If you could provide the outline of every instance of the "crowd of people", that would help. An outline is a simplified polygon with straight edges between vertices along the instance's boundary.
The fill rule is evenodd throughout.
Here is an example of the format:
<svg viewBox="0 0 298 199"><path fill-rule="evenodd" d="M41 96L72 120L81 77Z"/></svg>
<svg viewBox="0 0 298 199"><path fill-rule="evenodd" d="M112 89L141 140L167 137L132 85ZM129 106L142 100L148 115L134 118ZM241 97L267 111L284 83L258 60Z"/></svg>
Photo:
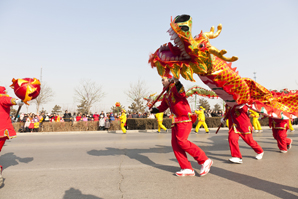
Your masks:
<svg viewBox="0 0 298 199"><path fill-rule="evenodd" d="M41 114L27 113L29 114L23 113L19 115L17 121L22 123L21 132L38 132L43 126L43 122L77 122L84 121L82 122L93 121L99 121L99 130L109 130L111 121L120 121L120 113L115 113L110 112L106 113L103 111L100 113L95 112L94 114L70 113L66 110L64 114L55 114L57 113L50 114L45 114L43 111ZM128 118L147 118L154 119L156 115L148 113L128 112L126 114ZM220 110L217 111L209 109L204 111L205 117L222 117L224 113ZM162 118L171 118L171 114L164 114ZM293 124L298 124L298 119L293 120ZM13 118L12 121L16 121ZM11 118L13 117L11 114ZM208 130L205 131L208 132Z"/></svg>
<svg viewBox="0 0 298 199"><path fill-rule="evenodd" d="M12 114L11 117L11 121L13 122L17 121L22 123L22 126L20 130L22 132L38 132L43 126L44 122L82 122L95 121L99 121L99 130L106 130L110 128L110 123L111 121L120 120L119 115L120 114L109 112L111 113L106 113L102 111L99 115L96 111L94 114L70 113L66 110L64 114L55 114L57 113L50 114L46 114L43 112L40 114L28 113L22 113L18 116L17 120L14 120Z"/></svg>

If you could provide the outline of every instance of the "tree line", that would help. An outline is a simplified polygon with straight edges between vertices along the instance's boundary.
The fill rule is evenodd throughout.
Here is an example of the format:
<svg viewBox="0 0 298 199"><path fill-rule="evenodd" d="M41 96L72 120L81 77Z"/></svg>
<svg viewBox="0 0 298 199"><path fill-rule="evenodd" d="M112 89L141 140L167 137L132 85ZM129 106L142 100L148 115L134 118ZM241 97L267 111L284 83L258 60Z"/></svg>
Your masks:
<svg viewBox="0 0 298 199"><path fill-rule="evenodd" d="M104 98L106 94L103 90L102 86L91 80L81 80L79 86L74 89L74 100L78 103L76 111L86 114L90 114L91 109L95 104L100 102ZM144 113L146 106L146 101L142 98L149 96L149 90L145 82L139 79L136 83L131 83L129 88L124 93L131 104L127 110L133 113L137 112ZM55 95L53 91L50 86L46 83L42 81L40 93L38 97L32 101L36 106L36 110L38 113L41 107L49 102L53 99ZM200 96L196 109L200 106L203 106L206 110L211 109L208 101ZM62 113L61 106L55 105L51 111L52 114L58 114ZM118 113L122 108L126 108L122 105L119 107L113 106L110 108L111 112ZM221 106L219 104L215 104L213 110L221 110ZM194 99L188 97L189 103L193 103ZM45 111L43 108L40 112Z"/></svg>

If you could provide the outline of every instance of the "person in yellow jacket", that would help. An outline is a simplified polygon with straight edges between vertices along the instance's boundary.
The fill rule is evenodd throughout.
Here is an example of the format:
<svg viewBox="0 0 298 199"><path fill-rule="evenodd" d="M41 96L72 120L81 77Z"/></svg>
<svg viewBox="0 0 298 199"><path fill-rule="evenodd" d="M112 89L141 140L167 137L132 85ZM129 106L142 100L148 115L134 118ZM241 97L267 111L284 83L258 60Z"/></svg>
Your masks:
<svg viewBox="0 0 298 199"><path fill-rule="evenodd" d="M125 125L127 120L126 113L125 109L122 109L121 112L122 113L120 117L119 117L121 124L121 128L124 134L125 132L126 134L126 130Z"/></svg>
<svg viewBox="0 0 298 199"><path fill-rule="evenodd" d="M209 130L207 125L205 121L205 116L204 111L205 109L201 106L198 108L200 109L195 111L195 112L198 116L198 123L195 129L195 132L198 133L200 127L202 124L205 130L207 134L208 132L209 134Z"/></svg>
<svg viewBox="0 0 298 199"><path fill-rule="evenodd" d="M292 125L291 120L289 120L289 126L290 132L294 132L295 130Z"/></svg>
<svg viewBox="0 0 298 199"><path fill-rule="evenodd" d="M254 132L261 132L263 131L260 124L259 119L259 114L256 112L250 109L249 111L251 116L252 116L253 119L252 122L254 128Z"/></svg>
<svg viewBox="0 0 298 199"><path fill-rule="evenodd" d="M163 117L164 113L162 112L158 113L156 113L155 117L156 117L158 124L158 133L160 133L161 128L166 131L168 129L162 124L163 120Z"/></svg>

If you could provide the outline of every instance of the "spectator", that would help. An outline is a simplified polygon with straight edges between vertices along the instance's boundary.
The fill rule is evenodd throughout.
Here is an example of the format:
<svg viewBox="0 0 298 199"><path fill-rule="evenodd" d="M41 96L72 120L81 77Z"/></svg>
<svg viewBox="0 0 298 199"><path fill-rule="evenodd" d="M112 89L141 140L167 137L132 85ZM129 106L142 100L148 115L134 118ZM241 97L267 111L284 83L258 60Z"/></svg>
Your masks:
<svg viewBox="0 0 298 199"><path fill-rule="evenodd" d="M99 118L100 116L96 111L94 115L93 114L94 121L99 121Z"/></svg>
<svg viewBox="0 0 298 199"><path fill-rule="evenodd" d="M31 121L29 117L27 116L28 117L24 117L25 121L24 128L24 132L30 132L29 128Z"/></svg>
<svg viewBox="0 0 298 199"><path fill-rule="evenodd" d="M72 117L72 121L74 122L78 121L76 119L76 113L74 112Z"/></svg>
<svg viewBox="0 0 298 199"><path fill-rule="evenodd" d="M50 120L50 115L48 115L50 114L46 115L44 120L45 122L49 122Z"/></svg>
<svg viewBox="0 0 298 199"><path fill-rule="evenodd" d="M109 130L110 126L110 121L111 123L110 116L111 115L107 115L107 118L105 120L105 130Z"/></svg>
<svg viewBox="0 0 298 199"><path fill-rule="evenodd" d="M112 112L110 115L110 119L111 121L115 121L115 118Z"/></svg>
<svg viewBox="0 0 298 199"><path fill-rule="evenodd" d="M54 113L51 117L51 122L55 122L55 118L57 118L56 114Z"/></svg>
<svg viewBox="0 0 298 199"><path fill-rule="evenodd" d="M205 113L205 117L212 117L211 114L211 110L209 108Z"/></svg>
<svg viewBox="0 0 298 199"><path fill-rule="evenodd" d="M76 121L81 121L82 120L82 116L81 115L83 114L79 113L78 114L76 118Z"/></svg>
<svg viewBox="0 0 298 199"><path fill-rule="evenodd" d="M154 113L153 115L151 112L148 118L153 119L155 119Z"/></svg>
<svg viewBox="0 0 298 199"><path fill-rule="evenodd" d="M132 114L132 118L138 118L138 114L136 112Z"/></svg>
<svg viewBox="0 0 298 199"><path fill-rule="evenodd" d="M71 120L71 114L67 112L69 111L66 110L64 115L63 118L65 122L70 122Z"/></svg>
<svg viewBox="0 0 298 199"><path fill-rule="evenodd" d="M103 115L100 115L99 124L99 128L100 130L104 130L105 126L105 120Z"/></svg>
<svg viewBox="0 0 298 199"><path fill-rule="evenodd" d="M101 111L100 115L103 115L103 117L106 117L105 113L102 111Z"/></svg>
<svg viewBox="0 0 298 199"><path fill-rule="evenodd" d="M32 121L33 121L34 125L34 129L33 130L34 132L38 132L39 130L39 120L37 115L35 115Z"/></svg>
<svg viewBox="0 0 298 199"><path fill-rule="evenodd" d="M87 116L84 114L83 113L82 120L83 121L87 122L88 120Z"/></svg>
<svg viewBox="0 0 298 199"><path fill-rule="evenodd" d="M58 113L55 118L55 122L60 122L60 115Z"/></svg>
<svg viewBox="0 0 298 199"><path fill-rule="evenodd" d="M31 132L32 134L34 127L34 119L33 121L34 117L32 113L31 113L28 119L29 119L29 125L28 129L29 127L29 132Z"/></svg>
<svg viewBox="0 0 298 199"><path fill-rule="evenodd" d="M42 132L43 130L43 124L45 121L45 119L46 117L44 112L42 112L40 118L39 123L39 127L41 130Z"/></svg>
<svg viewBox="0 0 298 199"><path fill-rule="evenodd" d="M24 117L24 116L23 112L20 116L20 122L22 122Z"/></svg>

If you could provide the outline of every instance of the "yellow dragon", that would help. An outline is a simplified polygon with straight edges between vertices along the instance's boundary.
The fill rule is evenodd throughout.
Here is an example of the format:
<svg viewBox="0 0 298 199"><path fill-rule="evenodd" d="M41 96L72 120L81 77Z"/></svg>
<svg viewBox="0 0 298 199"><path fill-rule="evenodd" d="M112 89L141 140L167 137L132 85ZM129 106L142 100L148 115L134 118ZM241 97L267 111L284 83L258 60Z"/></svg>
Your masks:
<svg viewBox="0 0 298 199"><path fill-rule="evenodd" d="M298 117L298 91L280 94L270 91L261 85L249 78L241 78L236 69L231 67L231 63L226 62L235 62L238 58L234 56L230 58L223 56L228 52L225 50L219 50L210 44L209 39L217 38L223 27L219 24L215 33L212 26L210 32L202 32L193 38L191 33L192 23L192 18L188 15L177 15L170 23L171 28L168 31L171 40L173 40L174 44L170 42L160 46L155 53L150 55L149 62L152 67L156 67L160 76L166 76L171 72L175 78L180 78L180 74L185 80L195 81L193 75L195 74L231 107L242 104L246 104L252 109L266 116L276 118L286 119Z"/></svg>

